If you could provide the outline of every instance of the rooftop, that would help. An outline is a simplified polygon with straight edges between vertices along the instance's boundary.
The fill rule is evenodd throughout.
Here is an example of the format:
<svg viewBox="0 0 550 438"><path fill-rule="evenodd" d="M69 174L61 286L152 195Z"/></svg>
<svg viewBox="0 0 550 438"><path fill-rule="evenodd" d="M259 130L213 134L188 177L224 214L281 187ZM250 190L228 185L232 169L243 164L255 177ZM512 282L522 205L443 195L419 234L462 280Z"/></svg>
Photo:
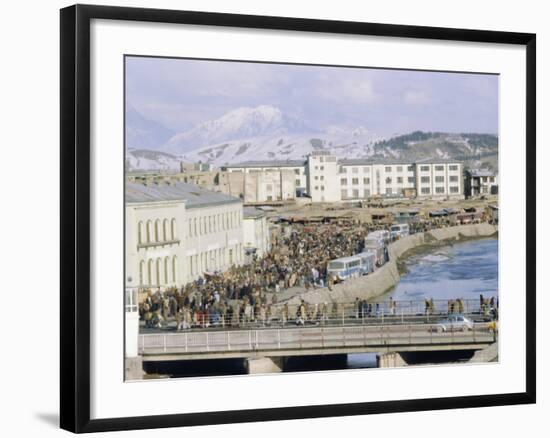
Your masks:
<svg viewBox="0 0 550 438"><path fill-rule="evenodd" d="M244 207L243 210L243 217L246 218L257 218L265 216L265 212L259 209L252 207Z"/></svg>
<svg viewBox="0 0 550 438"><path fill-rule="evenodd" d="M174 201L185 201L187 209L196 208L233 203L242 203L241 199L221 193L208 190L198 187L197 185L180 182L170 182L161 181L157 182L139 183L126 182L125 191L125 200L127 204L149 202Z"/></svg>
<svg viewBox="0 0 550 438"><path fill-rule="evenodd" d="M224 166L226 168L232 168L255 167L273 167L304 166L307 162L304 160L260 160L256 161L246 161L238 163L229 164Z"/></svg>
<svg viewBox="0 0 550 438"><path fill-rule="evenodd" d="M472 177L485 177L496 176L495 172L492 171L488 169L471 169L466 172Z"/></svg>

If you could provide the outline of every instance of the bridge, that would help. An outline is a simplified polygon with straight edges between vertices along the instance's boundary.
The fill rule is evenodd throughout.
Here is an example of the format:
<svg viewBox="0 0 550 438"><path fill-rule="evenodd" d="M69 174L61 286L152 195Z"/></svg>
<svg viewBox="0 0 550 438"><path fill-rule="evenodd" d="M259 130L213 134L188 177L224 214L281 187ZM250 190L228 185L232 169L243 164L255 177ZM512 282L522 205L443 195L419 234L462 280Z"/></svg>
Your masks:
<svg viewBox="0 0 550 438"><path fill-rule="evenodd" d="M472 330L436 332L433 324L416 323L402 324L361 324L337 326L318 326L304 327L216 330L180 332L150 333L139 335L139 353L145 361L191 360L234 358L249 358L295 356L348 354L369 352L382 353L393 353L431 351L466 350L480 350L495 342L496 336L486 323L475 323Z"/></svg>

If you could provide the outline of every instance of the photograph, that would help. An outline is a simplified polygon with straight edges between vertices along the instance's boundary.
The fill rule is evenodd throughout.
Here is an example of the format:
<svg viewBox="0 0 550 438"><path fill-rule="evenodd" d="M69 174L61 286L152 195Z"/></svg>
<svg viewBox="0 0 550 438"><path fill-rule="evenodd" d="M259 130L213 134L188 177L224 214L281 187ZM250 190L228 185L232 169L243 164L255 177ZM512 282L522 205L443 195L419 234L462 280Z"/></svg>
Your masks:
<svg viewBox="0 0 550 438"><path fill-rule="evenodd" d="M499 73L420 70L359 66L299 64L226 59L181 58L125 54L124 69L124 146L113 144L124 156L124 288L124 377L125 381L254 374L317 372L371 368L493 366L499 359Z"/></svg>

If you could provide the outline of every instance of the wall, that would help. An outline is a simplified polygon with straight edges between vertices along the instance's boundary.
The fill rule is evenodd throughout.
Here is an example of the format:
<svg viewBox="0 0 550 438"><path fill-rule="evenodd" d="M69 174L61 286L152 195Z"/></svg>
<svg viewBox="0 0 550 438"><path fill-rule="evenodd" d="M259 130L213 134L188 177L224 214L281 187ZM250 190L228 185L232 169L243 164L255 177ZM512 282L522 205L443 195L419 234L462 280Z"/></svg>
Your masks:
<svg viewBox="0 0 550 438"><path fill-rule="evenodd" d="M0 370L3 377L3 431L6 436L64 437L68 434L57 429L58 395L58 351L59 221L58 84L59 60L58 8L69 5L70 1L51 0L47 2L33 0L25 2L7 2L4 6L0 27L4 67L0 83L4 121L2 157L4 180L18 182L2 193L3 207L0 224L4 232L2 243L2 259L5 277L2 288L9 293L22 292L29 300L20 302L27 312L8 312L3 318L5 333L2 339L4 351L18 351L18 361L1 361ZM541 170L550 166L549 151L541 146L550 144L548 127L550 95L550 82L544 79L550 76L550 32L546 2L531 0L516 2L465 0L457 2L395 0L391 2L358 2L351 0L312 3L284 0L257 2L250 0L188 0L184 1L164 0L89 0L88 3L290 16L373 22L537 32L538 60L538 181L539 187L538 272L543 275L550 261L544 249L550 246L549 230L544 228L542 219L550 215L550 206L545 200L550 190L550 174ZM178 437L185 433L186 437L212 438L221 436L258 437L273 437L310 435L331 437L362 430L372 436L409 436L458 438L475 431L475 436L500 437L524 435L527 430L546 430L550 379L539 373L539 405L518 406L349 417L162 430L119 433L120 437ZM539 370L548 367L550 347L548 318L541 318L546 299L543 294L550 289L548 276L539 275L539 327L537 339L539 347ZM39 229L33 236L33 246L40 249L41 258L29 254L29 246L20 244L29 231ZM35 262L29 277L29 264L20 262L30 258ZM22 170L40 179L22 177ZM21 349L22 341L33 347Z"/></svg>

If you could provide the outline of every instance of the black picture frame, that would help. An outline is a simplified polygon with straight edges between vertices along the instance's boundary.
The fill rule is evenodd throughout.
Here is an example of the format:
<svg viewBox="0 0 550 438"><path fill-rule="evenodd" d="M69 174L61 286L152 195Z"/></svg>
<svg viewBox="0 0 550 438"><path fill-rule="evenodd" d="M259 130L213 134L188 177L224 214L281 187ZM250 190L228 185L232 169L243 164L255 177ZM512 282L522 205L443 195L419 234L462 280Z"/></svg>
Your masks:
<svg viewBox="0 0 550 438"><path fill-rule="evenodd" d="M536 168L536 34L505 32L293 18L103 6L75 5L60 10L60 70L61 108L60 112L61 148L61 218L60 363L60 427L76 433L137 429L341 416L536 403ZM164 415L124 418L90 419L90 212L90 22L94 19L120 20L298 31L356 35L364 35L520 45L526 47L526 144L527 148L526 245L526 391L515 393L327 405Z"/></svg>

